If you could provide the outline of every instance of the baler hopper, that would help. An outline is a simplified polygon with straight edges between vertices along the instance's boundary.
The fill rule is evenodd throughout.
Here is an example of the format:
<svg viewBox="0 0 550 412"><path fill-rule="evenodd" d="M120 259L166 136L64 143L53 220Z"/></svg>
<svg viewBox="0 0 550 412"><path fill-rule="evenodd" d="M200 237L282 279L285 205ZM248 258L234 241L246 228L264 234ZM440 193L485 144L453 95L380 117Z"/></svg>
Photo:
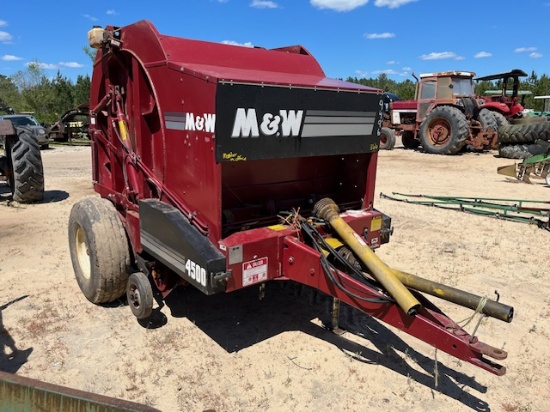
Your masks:
<svg viewBox="0 0 550 412"><path fill-rule="evenodd" d="M89 34L90 44L99 50L94 64L90 101L93 183L98 196L75 203L69 221L69 241L76 278L85 296L93 303L105 303L120 298L125 292L132 312L139 318L148 318L153 306L153 290L163 298L179 284L191 284L206 294L229 292L275 280L289 280L308 285L398 328L454 356L501 376L506 369L486 358L504 359L507 353L480 342L430 303L418 290L452 301L508 323L514 314L511 307L389 268L372 251L390 240L391 219L373 207L383 91L327 78L314 57L300 45L269 50L226 45L161 35L147 20L124 27L95 28Z"/></svg>

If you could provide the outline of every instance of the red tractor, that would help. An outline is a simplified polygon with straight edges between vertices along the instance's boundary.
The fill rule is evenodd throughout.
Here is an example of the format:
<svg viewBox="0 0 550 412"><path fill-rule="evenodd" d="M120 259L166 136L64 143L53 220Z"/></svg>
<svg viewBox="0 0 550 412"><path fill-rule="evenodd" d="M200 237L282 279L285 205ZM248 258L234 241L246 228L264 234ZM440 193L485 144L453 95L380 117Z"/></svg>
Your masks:
<svg viewBox="0 0 550 412"><path fill-rule="evenodd" d="M527 77L527 73L519 69L515 69L509 72L507 72L479 77L473 80L480 81L502 80L502 86L501 91L496 94L492 94L487 97L483 97L483 107L490 110L493 114L496 120L498 127L509 124L510 120L521 117L524 109L524 102L526 94L520 93L519 88L520 82L519 77ZM507 90L511 80L512 82L512 90ZM520 102L520 96L522 97Z"/></svg>
<svg viewBox="0 0 550 412"><path fill-rule="evenodd" d="M405 148L417 148L420 144L426 152L436 154L455 154L461 151L463 147L468 146L476 150L495 149L498 145L496 120L491 111L481 106L474 94L472 78L476 75L471 72L458 71L422 74L417 82L417 86L415 100L407 101L395 101L390 104L389 120L385 122L382 131L391 140L395 132L400 134Z"/></svg>
<svg viewBox="0 0 550 412"><path fill-rule="evenodd" d="M247 48L160 35L150 22L142 21L123 27L94 28L89 34L90 44L98 49L93 71L90 100L90 126L94 196L75 203L70 215L68 232L71 257L78 285L88 300L98 304L114 301L125 294L133 315L146 320L153 312L154 296L161 302L177 285L191 285L208 295L255 287L263 294L267 281L298 282L334 297L333 327L337 327L338 302L343 301L450 354L500 376L506 369L488 359L506 359L506 352L481 342L445 315L418 291L444 298L505 322L512 321L513 307L389 268L372 251L390 240L391 219L373 207L382 105L382 91L328 78L312 55L300 45L275 49Z"/></svg>

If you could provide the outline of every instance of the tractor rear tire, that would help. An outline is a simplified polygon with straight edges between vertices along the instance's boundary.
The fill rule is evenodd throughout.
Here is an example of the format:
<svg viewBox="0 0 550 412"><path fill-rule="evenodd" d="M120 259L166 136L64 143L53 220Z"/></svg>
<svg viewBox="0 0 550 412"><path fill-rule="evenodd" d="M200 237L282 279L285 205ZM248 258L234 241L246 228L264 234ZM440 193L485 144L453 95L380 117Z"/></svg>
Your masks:
<svg viewBox="0 0 550 412"><path fill-rule="evenodd" d="M525 159L535 155L546 153L547 149L539 144L519 144L517 145L502 145L499 149L499 156L503 158L514 159Z"/></svg>
<svg viewBox="0 0 550 412"><path fill-rule="evenodd" d="M394 148L396 140L394 130L386 127L382 127L380 131L380 149L383 150L391 150Z"/></svg>
<svg viewBox="0 0 550 412"><path fill-rule="evenodd" d="M401 135L401 139L403 147L406 149L415 149L419 147L420 145L420 141L414 137L414 133L410 131L403 131Z"/></svg>
<svg viewBox="0 0 550 412"><path fill-rule="evenodd" d="M505 126L509 125L509 122L505 116L501 113L496 111L492 111L492 112L497 124L497 128L500 128L501 126Z"/></svg>
<svg viewBox="0 0 550 412"><path fill-rule="evenodd" d="M6 154L8 166L7 170L8 183L11 189L13 200L22 203L29 203L42 201L44 196L44 174L40 148L36 140L28 126L16 126L17 139L13 140L7 137Z"/></svg>
<svg viewBox="0 0 550 412"><path fill-rule="evenodd" d="M498 129L498 136L501 144L525 144L532 143L539 139L541 140L550 141L550 122L535 122L529 123L503 126Z"/></svg>
<svg viewBox="0 0 550 412"><path fill-rule="evenodd" d="M68 232L70 254L77 282L85 297L94 304L98 304L111 302L119 298L125 293L131 267L130 249L126 233L114 205L106 199L94 197L89 197L74 204L70 214Z"/></svg>
<svg viewBox="0 0 550 412"><path fill-rule="evenodd" d="M481 123L482 129L485 133L489 128L493 130L495 132L497 132L498 128L497 120L496 119L493 112L487 109L481 109L479 112L478 117L478 121Z"/></svg>
<svg viewBox="0 0 550 412"><path fill-rule="evenodd" d="M461 150L469 136L468 124L465 115L457 108L450 106L441 106L433 109L425 118L421 124L419 134L422 147L428 153L435 154L450 155L457 154Z"/></svg>

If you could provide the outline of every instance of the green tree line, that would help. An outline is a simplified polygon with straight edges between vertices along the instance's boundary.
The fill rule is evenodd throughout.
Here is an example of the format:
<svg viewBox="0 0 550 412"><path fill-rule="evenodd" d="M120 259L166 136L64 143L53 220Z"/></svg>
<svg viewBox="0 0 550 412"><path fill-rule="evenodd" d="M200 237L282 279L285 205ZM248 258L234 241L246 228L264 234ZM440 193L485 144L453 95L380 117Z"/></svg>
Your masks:
<svg viewBox="0 0 550 412"><path fill-rule="evenodd" d="M415 95L416 81L413 79L406 79L401 82L397 82L391 79L385 74L381 74L375 78L362 78L350 77L346 79L348 81L379 89L396 94L403 100L409 100L414 99ZM522 79L518 90L530 91L531 95L525 97L525 107L537 111L544 111L544 101L541 99L534 99L535 96L543 96L550 95L550 77L544 73L539 77L533 70L528 77ZM501 90L502 86L502 81L486 81L474 82L476 95L483 96L487 90ZM511 84L508 84L508 90L511 90Z"/></svg>
<svg viewBox="0 0 550 412"><path fill-rule="evenodd" d="M48 124L54 124L64 112L79 105L88 103L90 87L90 77L79 75L74 82L58 72L55 78L48 78L38 62L28 64L26 69L18 72L11 76L0 75L0 106L12 107L16 112L33 112L39 121ZM393 93L405 100L414 99L416 84L414 79L406 79L400 82L391 79L384 73L375 78L362 78L350 77L345 80ZM544 107L544 101L540 99L534 99L534 96L550 95L550 77L544 73L539 77L533 70L529 76L521 80L520 90L530 91L531 95L527 96L525 100L525 107L537 111L542 111ZM501 90L502 81L484 81L475 83L475 95L482 96L488 90ZM93 51L88 54L93 59Z"/></svg>
<svg viewBox="0 0 550 412"><path fill-rule="evenodd" d="M28 64L26 69L20 71L9 77L0 74L0 106L10 107L16 112L32 112L39 121L49 125L55 123L64 112L81 104L88 104L90 87L90 77L79 75L74 82L58 72L55 78L48 78L38 62Z"/></svg>

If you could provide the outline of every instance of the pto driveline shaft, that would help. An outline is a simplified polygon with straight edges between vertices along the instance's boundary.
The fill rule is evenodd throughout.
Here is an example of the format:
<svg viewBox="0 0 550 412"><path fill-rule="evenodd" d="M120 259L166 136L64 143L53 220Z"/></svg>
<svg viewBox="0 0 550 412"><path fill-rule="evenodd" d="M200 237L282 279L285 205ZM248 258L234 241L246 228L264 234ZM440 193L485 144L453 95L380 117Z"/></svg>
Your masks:
<svg viewBox="0 0 550 412"><path fill-rule="evenodd" d="M339 215L339 209L332 199L325 198L315 204L313 211L317 216L327 221L338 234L341 238L353 251L372 273L375 277L395 300L404 312L411 316L416 314L421 304L404 285L400 282L391 269L383 262L375 254L364 242L359 236Z"/></svg>

